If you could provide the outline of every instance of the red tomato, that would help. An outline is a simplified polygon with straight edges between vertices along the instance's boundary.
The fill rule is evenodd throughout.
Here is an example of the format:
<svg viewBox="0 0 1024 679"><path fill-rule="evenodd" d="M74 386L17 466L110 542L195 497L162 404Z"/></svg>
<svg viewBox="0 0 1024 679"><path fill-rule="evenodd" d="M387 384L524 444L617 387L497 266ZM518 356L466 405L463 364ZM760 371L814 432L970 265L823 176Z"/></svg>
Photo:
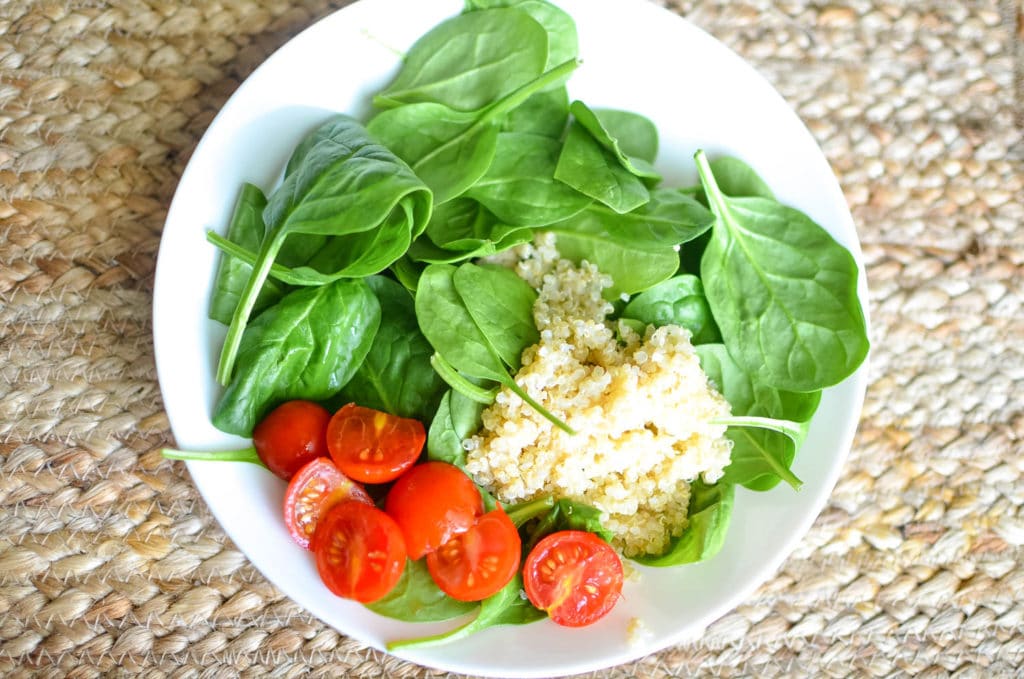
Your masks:
<svg viewBox="0 0 1024 679"><path fill-rule="evenodd" d="M427 462L415 466L398 478L390 490L385 501L385 510L399 525L403 533L410 558L417 559L447 542L455 535L469 530L484 511L481 495L469 477L457 467L443 462Z"/></svg>
<svg viewBox="0 0 1024 679"><path fill-rule="evenodd" d="M503 510L497 509L483 515L472 528L457 535L426 556L426 563L431 576L440 589L454 598L464 601L476 601L481 600L501 590L517 572L521 556L521 541L515 525Z"/></svg>
<svg viewBox="0 0 1024 679"><path fill-rule="evenodd" d="M326 434L330 413L319 405L308 401L297 400L284 403L272 411L254 428L253 443L259 457L272 473L288 481L298 469L316 457L326 456L328 452Z"/></svg>
<svg viewBox="0 0 1024 679"><path fill-rule="evenodd" d="M413 419L399 417L350 403L342 407L331 419L327 429L327 446L331 456L341 471L354 480L366 483L383 483L393 480L413 466L420 454L426 439L426 434L422 423Z"/></svg>
<svg viewBox="0 0 1024 679"><path fill-rule="evenodd" d="M623 579L623 571L620 558L610 545L594 534L586 531L566 530L553 533L540 540L527 557L523 570L524 588L529 599L535 606L548 612L552 620L560 625L574 627L589 625L607 614L620 598Z"/></svg>
<svg viewBox="0 0 1024 679"><path fill-rule="evenodd" d="M357 501L346 501L333 506L321 519L315 533L313 547L318 571L325 585L336 595L366 603L374 601L386 595L399 580L406 563L406 551L400 529L393 519L376 507Z"/></svg>
<svg viewBox="0 0 1024 679"><path fill-rule="evenodd" d="M361 486L343 475L328 458L318 457L306 464L293 476L286 491L283 510L285 523L293 539L301 546L308 549L319 519L333 506L345 500L355 500L369 505L373 504L372 499Z"/></svg>

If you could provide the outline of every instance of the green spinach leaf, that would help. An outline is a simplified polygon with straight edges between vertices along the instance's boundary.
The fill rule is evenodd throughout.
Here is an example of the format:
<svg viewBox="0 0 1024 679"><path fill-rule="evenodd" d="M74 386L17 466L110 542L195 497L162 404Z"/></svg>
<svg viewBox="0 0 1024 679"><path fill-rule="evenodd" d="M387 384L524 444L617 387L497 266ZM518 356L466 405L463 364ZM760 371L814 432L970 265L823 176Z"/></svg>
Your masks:
<svg viewBox="0 0 1024 679"><path fill-rule="evenodd" d="M527 624L544 618L547 614L531 605L523 593L521 575L517 574L502 590L481 602L479 611L476 617L466 624L444 633L412 639L389 642L386 647L390 651L430 647L452 642L464 638L489 627L513 624Z"/></svg>
<svg viewBox="0 0 1024 679"><path fill-rule="evenodd" d="M606 541L610 541L613 537L612 533L603 526L601 511L591 506L564 498L559 498L548 512L540 518L539 522L533 528L530 534L530 539L524 547L524 551L528 552L544 537L554 532L564 530L580 530L594 533Z"/></svg>
<svg viewBox="0 0 1024 679"><path fill-rule="evenodd" d="M705 296L701 282L696 276L686 274L676 276L641 293L629 301L622 313L623 317L634 319L657 326L678 325L691 331L693 344L703 344L721 341L720 337Z"/></svg>
<svg viewBox="0 0 1024 679"><path fill-rule="evenodd" d="M366 605L370 610L387 617L410 622L424 622L449 620L472 612L480 606L475 602L466 602L454 599L439 589L426 567L425 559L407 560L405 568L398 582L390 592L382 598Z"/></svg>
<svg viewBox="0 0 1024 679"><path fill-rule="evenodd" d="M252 184L244 183L236 201L227 233L227 241L241 248L257 252L265 231L262 214L267 201L262 191ZM252 264L222 251L216 276L208 314L210 318L229 325L238 301L252 270ZM281 298L287 291L287 287L276 280L267 280L260 290L253 307L253 313L257 314Z"/></svg>
<svg viewBox="0 0 1024 679"><path fill-rule="evenodd" d="M688 510L688 524L681 535L672 539L666 552L660 555L634 557L635 561L644 565L662 567L704 561L716 555L724 544L730 522L734 499L734 486L728 483L707 484L698 479L691 483Z"/></svg>
<svg viewBox="0 0 1024 679"><path fill-rule="evenodd" d="M467 263L456 268L453 277L454 286L473 321L501 359L513 371L519 371L523 349L539 342L539 334L535 326L532 313L537 294L526 282L509 269L495 266L483 266Z"/></svg>
<svg viewBox="0 0 1024 679"><path fill-rule="evenodd" d="M476 432L481 427L481 415L485 406L454 391L450 390L443 396L429 427L427 439L428 459L447 462L464 468L466 457L466 452L462 445L463 441Z"/></svg>
<svg viewBox="0 0 1024 679"><path fill-rule="evenodd" d="M427 421L432 417L445 385L431 366L430 360L433 350L420 331L415 315L413 298L407 290L396 282L381 276L372 276L365 279L381 305L381 322L369 352L351 379L340 392L343 400L404 417Z"/></svg>
<svg viewBox="0 0 1024 679"><path fill-rule="evenodd" d="M605 298L610 300L619 299L622 294L633 294L647 289L672 277L678 266L677 253L669 247L659 251L652 251L622 242L618 236L611 233L599 223L582 222L573 225L572 230L561 231L561 225L550 228L557 233L556 247L561 256L578 264L585 259L596 266L600 271L612 277L613 285L604 291Z"/></svg>
<svg viewBox="0 0 1024 679"><path fill-rule="evenodd" d="M570 112L578 123L589 132L600 145L612 153L621 165L632 174L640 178L649 185L655 185L661 180L661 176L653 167L658 147L658 136L656 127L649 119L632 112L610 109L602 109L592 110L582 102L577 100L570 105Z"/></svg>
<svg viewBox="0 0 1024 679"><path fill-rule="evenodd" d="M569 103L567 89L563 87L546 90L534 94L522 104L508 113L502 128L503 131L543 135L561 141L569 120Z"/></svg>
<svg viewBox="0 0 1024 679"><path fill-rule="evenodd" d="M575 23L571 16L546 0L470 0L466 4L466 11L493 8L510 7L526 12L546 30L548 38L548 52L546 68L550 68L565 61L578 57L578 37Z"/></svg>
<svg viewBox="0 0 1024 679"><path fill-rule="evenodd" d="M475 111L485 107L538 76L545 70L548 54L548 36L544 28L526 12L515 9L498 8L466 13L442 22L417 40L410 49L395 80L374 98L374 105L383 108L391 108L404 104L433 102L461 111Z"/></svg>
<svg viewBox="0 0 1024 679"><path fill-rule="evenodd" d="M801 212L761 197L732 198L720 192L703 151L696 155L699 173L716 220L711 239L701 261L701 276L710 307L732 357L744 369L780 390L811 392L838 383L854 372L865 358L869 347L865 319L857 293L858 268L852 255L826 231Z"/></svg>
<svg viewBox="0 0 1024 679"><path fill-rule="evenodd" d="M360 280L341 280L324 286L301 288L290 293L253 320L241 338L238 354L239 366L215 408L212 419L214 425L223 431L245 437L251 436L253 428L273 407L286 400L301 399L323 401L335 395L351 378L369 351L381 319L380 305L367 284Z"/></svg>
<svg viewBox="0 0 1024 679"><path fill-rule="evenodd" d="M644 204L650 199L648 188L641 179L621 165L614 153L601 145L577 120L570 125L554 174L555 178L582 193L606 205L618 213L630 212Z"/></svg>
<svg viewBox="0 0 1024 679"><path fill-rule="evenodd" d="M479 202L505 224L524 226L542 226L570 218L588 206L593 200L556 179L554 175L562 145L556 140L545 136L525 133L505 132L498 135L494 160L484 175L466 192L466 196Z"/></svg>
<svg viewBox="0 0 1024 679"><path fill-rule="evenodd" d="M243 333L259 294L279 252L289 237L298 234L327 237L354 237L346 246L345 264L331 266L330 278L363 276L376 272L366 262L373 261L382 268L402 255L413 238L425 228L432 208L432 197L429 190L407 165L387 149L374 141L357 121L345 116L337 116L326 123L333 132L313 146L295 169L269 197L263 216L268 229L228 329L217 370L217 380L226 386L231 379ZM387 236L383 240L372 233L375 229Z"/></svg>
<svg viewBox="0 0 1024 679"><path fill-rule="evenodd" d="M820 402L820 392L803 393L778 390L742 370L722 344L705 344L695 347L704 371L729 403L734 415L785 419L806 426L810 421ZM730 465L726 467L724 481L743 485L753 490L767 490L784 480L797 489L803 484L790 469L798 447L798 442L783 433L762 428L730 427L726 434L733 442Z"/></svg>

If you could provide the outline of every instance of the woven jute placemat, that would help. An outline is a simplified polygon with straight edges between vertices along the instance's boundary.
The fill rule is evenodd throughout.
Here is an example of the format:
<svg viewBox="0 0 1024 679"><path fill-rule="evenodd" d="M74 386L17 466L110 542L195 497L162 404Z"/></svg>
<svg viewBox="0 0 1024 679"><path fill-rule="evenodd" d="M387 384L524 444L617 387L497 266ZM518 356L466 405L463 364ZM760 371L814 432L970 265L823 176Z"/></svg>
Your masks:
<svg viewBox="0 0 1024 679"><path fill-rule="evenodd" d="M779 572L745 603L709 627L699 640L594 676L1011 676L1024 674L1024 515L1024 411L1024 189L1022 4L1017 0L746 0L742 2L684 0L670 6L735 49L769 78L811 128L840 178L858 225L868 267L874 350L863 420L845 471L823 514ZM158 448L172 442L155 380L150 321L154 261L169 201L192 149L230 93L274 48L342 2L265 0L68 0L29 2L0 2L0 672L6 676L400 676L442 676L363 647L311 617L263 579L214 522L181 464L161 460Z"/></svg>

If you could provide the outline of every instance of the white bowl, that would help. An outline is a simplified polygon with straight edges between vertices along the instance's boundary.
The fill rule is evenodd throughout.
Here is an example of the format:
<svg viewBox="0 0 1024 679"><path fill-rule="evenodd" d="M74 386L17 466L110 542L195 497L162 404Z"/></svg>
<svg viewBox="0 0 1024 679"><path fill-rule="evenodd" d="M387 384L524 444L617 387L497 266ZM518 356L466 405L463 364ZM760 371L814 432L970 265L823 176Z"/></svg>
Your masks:
<svg viewBox="0 0 1024 679"><path fill-rule="evenodd" d="M217 252L203 236L209 227L223 231L242 180L271 190L296 142L332 112L366 115L370 95L388 82L397 69L401 53L431 26L461 10L462 0L360 0L317 23L286 44L251 75L226 104L200 142L180 182L167 219L159 253L154 296L154 341L160 385L171 426L179 448L200 450L225 449L249 443L214 429L209 417L219 391L213 375L225 329L206 317ZM558 0L577 21L583 64L570 80L570 94L591 104L635 110L654 120L662 136L658 165L669 185L688 185L697 181L692 155L697 148L739 156L755 167L783 202L799 207L826 228L861 261L854 224L833 173L808 130L769 84L739 57L690 23L646 0ZM827 390L793 470L806 483L799 493L784 485L764 494L739 490L726 547L708 563L662 569L638 567L640 579L625 583L624 598L607 618L585 629L560 628L549 621L490 629L452 645L403 653L401 657L427 666L476 675L536 677L584 672L626 662L691 638L742 601L772 575L818 515L834 485L853 438L866 388L866 364L841 385ZM269 580L304 608L343 633L379 649L389 640L435 633L454 623L404 623L381 617L355 603L334 597L321 583L310 555L290 541L280 515L285 484L254 465L192 462L187 465L197 487L230 538ZM631 639L626 629L633 618L641 619L648 633ZM861 263L861 300L867 298Z"/></svg>

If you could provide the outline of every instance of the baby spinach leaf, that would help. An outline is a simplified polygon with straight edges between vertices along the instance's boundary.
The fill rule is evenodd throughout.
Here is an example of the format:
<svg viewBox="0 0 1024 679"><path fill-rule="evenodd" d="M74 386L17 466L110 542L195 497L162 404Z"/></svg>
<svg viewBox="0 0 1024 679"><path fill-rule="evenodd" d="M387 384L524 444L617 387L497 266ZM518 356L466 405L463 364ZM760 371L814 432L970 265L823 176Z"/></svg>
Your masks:
<svg viewBox="0 0 1024 679"><path fill-rule="evenodd" d="M714 222L714 215L696 201L672 189L657 189L650 191L650 201L626 214L619 214L599 203L594 203L570 218L551 225L548 229L560 233L571 233L575 231L590 233L599 232L623 245L653 252L663 252L668 248L693 240L710 229Z"/></svg>
<svg viewBox="0 0 1024 679"><path fill-rule="evenodd" d="M529 552L542 538L551 533L563 530L581 530L594 533L606 541L610 541L614 537L612 533L602 525L602 512L591 506L565 498L559 498L554 505L539 521L530 534L530 539L524 547L524 552Z"/></svg>
<svg viewBox="0 0 1024 679"><path fill-rule="evenodd" d="M439 354L435 352L431 357L431 365L444 382L450 386L453 392L459 394L467 399L486 406L493 403L499 391L499 387L486 388L478 383L492 384L491 380L476 379L470 378L458 371Z"/></svg>
<svg viewBox="0 0 1024 679"><path fill-rule="evenodd" d="M619 213L631 212L651 199L647 187L641 179L621 165L614 153L605 148L578 122L572 122L554 173L555 178L582 193L606 205Z"/></svg>
<svg viewBox="0 0 1024 679"><path fill-rule="evenodd" d="M248 183L244 183L236 201L227 233L227 240L238 247L254 251L258 250L265 231L262 216L262 212L266 204L266 199L260 188ZM222 251L216 276L208 314L210 318L226 324L230 322L242 291L252 271L252 264ZM254 314L271 305L287 292L287 287L274 280L267 280L261 288L253 307Z"/></svg>
<svg viewBox="0 0 1024 679"><path fill-rule="evenodd" d="M431 647L462 639L488 627L513 624L527 624L544 618L547 614L531 605L522 592L522 576L517 573L501 591L481 601L479 611L476 617L466 624L444 633L412 639L389 642L386 647L390 651Z"/></svg>
<svg viewBox="0 0 1024 679"><path fill-rule="evenodd" d="M467 10L511 7L526 12L547 31L548 41L548 53L546 68L550 68L565 61L578 57L578 37L575 23L571 16L546 0L470 0L467 4Z"/></svg>
<svg viewBox="0 0 1024 679"><path fill-rule="evenodd" d="M407 255L404 255L391 265L389 271L401 285L415 295L419 278L422 272L422 267L415 262Z"/></svg>
<svg viewBox="0 0 1024 679"><path fill-rule="evenodd" d="M239 366L215 408L212 419L214 425L223 431L245 437L251 436L253 428L272 408L286 400L299 399L322 401L332 397L349 381L369 351L380 322L380 304L366 283L360 280L341 280L324 286L297 289L266 310L250 323L241 339L238 352Z"/></svg>
<svg viewBox="0 0 1024 679"><path fill-rule="evenodd" d="M778 390L742 370L722 344L706 344L695 347L704 371L729 403L734 416L750 416L785 419L800 424L809 423L820 401L820 392L803 393ZM756 490L765 490L784 480L795 488L803 484L790 469L799 443L785 434L761 428L730 427L726 434L733 442L730 465L726 467L724 480Z"/></svg>
<svg viewBox="0 0 1024 679"><path fill-rule="evenodd" d="M661 180L661 176L653 167L658 147L658 136L656 127L650 120L638 114L626 111L607 109L592 110L582 102L577 100L570 105L570 112L578 123L603 147L612 153L621 165L632 174L640 178L649 185L655 185Z"/></svg>
<svg viewBox="0 0 1024 679"><path fill-rule="evenodd" d="M569 218L589 205L592 200L562 182L556 181L554 175L562 145L556 139L534 134L505 132L498 135L494 160L484 175L466 192L466 196L479 202L505 224L527 226L542 226Z"/></svg>
<svg viewBox="0 0 1024 679"><path fill-rule="evenodd" d="M460 195L484 175L494 158L499 124L505 115L526 102L533 94L575 70L576 62L565 62L533 79L484 109L468 112L455 110L438 103L413 104L382 112L368 122L368 130L410 165L434 193L434 204L441 204Z"/></svg>
<svg viewBox="0 0 1024 679"><path fill-rule="evenodd" d="M561 231L561 226L551 228L557 233L556 247L561 256L578 264L585 259L596 266L600 271L612 277L613 285L604 291L605 299L617 299L623 294L633 294L647 289L671 277L678 267L678 256L672 248L665 248L660 251L649 251L623 242L599 224L584 222L573 226L572 230Z"/></svg>
<svg viewBox="0 0 1024 679"><path fill-rule="evenodd" d="M414 258L431 262L421 255L430 254L435 257L451 257L453 253L460 253L460 258L468 258L467 253L482 253L472 255L477 257L496 252L526 241L532 237L531 231L526 227L506 225L500 222L496 216L476 201L468 198L459 198L439 206L434 212L425 232L430 242L449 253L432 254L429 248L423 248L422 237L413 254ZM449 259L445 261L459 261Z"/></svg>
<svg viewBox="0 0 1024 679"><path fill-rule="evenodd" d="M475 111L483 108L536 77L544 71L548 55L548 39L546 30L527 13L516 9L497 8L466 13L442 22L417 40L410 49L395 80L374 98L374 105L383 108L392 108L403 104L435 102L460 111Z"/></svg>
<svg viewBox="0 0 1024 679"><path fill-rule="evenodd" d="M561 140L569 120L569 103L567 89L564 86L535 93L521 105L509 112L501 130L509 132L518 132L543 135L557 140Z"/></svg>
<svg viewBox="0 0 1024 679"><path fill-rule="evenodd" d="M404 417L427 421L432 416L445 385L429 363L433 350L421 333L416 319L413 299L409 292L396 282L381 276L372 276L365 279L381 305L381 322L369 352L351 379L340 392L345 401Z"/></svg>
<svg viewBox="0 0 1024 679"><path fill-rule="evenodd" d="M761 197L731 198L720 191L703 152L696 153L699 173L716 220L711 239L701 261L701 275L710 307L730 353L740 366L777 388L793 391L813 391L838 383L854 372L869 351L865 320L857 293L858 268L852 255L826 231L800 211Z"/></svg>
<svg viewBox="0 0 1024 679"><path fill-rule="evenodd" d="M442 376L453 388L458 386L458 373L471 377L496 381L511 390L541 415L570 434L576 432L538 403L512 379L505 366L514 354L516 362L525 345L514 353L507 338L488 334L499 328L522 327L532 322L532 314L528 315L518 292L511 288L508 301L473 294L472 312L456 288L455 279L456 268L449 265L430 265L424 270L416 295L415 304L421 330L445 364L454 368L447 377L442 370ZM503 283L491 282L491 289L500 291ZM509 313L518 314L518 318L507 318ZM435 360L435 370L443 364ZM484 326L477 325L477 317ZM500 354L494 343L501 348Z"/></svg>
<svg viewBox="0 0 1024 679"><path fill-rule="evenodd" d="M458 267L453 274L453 283L473 321L505 364L514 371L518 371L523 350L539 341L539 334L534 323L532 312L538 294L521 278L509 269L493 266L483 266L467 263Z"/></svg>
<svg viewBox="0 0 1024 679"><path fill-rule="evenodd" d="M624 317L634 319L657 326L678 325L691 331L693 344L703 344L720 341L720 337L705 296L701 282L695 275L684 274L669 279L641 293L629 301L622 313Z"/></svg>
<svg viewBox="0 0 1024 679"><path fill-rule="evenodd" d="M655 556L643 556L633 557L635 561L644 565L662 567L704 561L716 555L724 544L730 522L734 499L734 486L729 483L721 482L714 484L707 484L698 479L691 483L688 510L688 523L681 535L672 539L665 553Z"/></svg>
<svg viewBox="0 0 1024 679"><path fill-rule="evenodd" d="M748 165L740 159L730 156L722 156L708 162L720 191L730 197L760 197L768 199L775 199L773 192L759 175ZM699 193L705 204L707 199L701 186Z"/></svg>
<svg viewBox="0 0 1024 679"><path fill-rule="evenodd" d="M466 452L462 445L463 441L476 432L481 427L481 415L485 406L450 389L443 396L429 427L427 439L428 459L447 462L464 468L466 457Z"/></svg>
<svg viewBox="0 0 1024 679"><path fill-rule="evenodd" d="M388 264L402 255L413 237L425 229L432 207L432 197L429 190L404 162L371 138L358 122L346 116L337 116L325 123L332 131L312 147L294 170L270 196L263 215L268 230L229 326L217 370L217 380L226 386L231 379L243 333L261 289L278 254L288 238L296 234L339 237L360 234L351 242L344 262L329 272L331 277L362 276L374 272L366 269L366 260ZM365 234L374 229L383 229L385 238Z"/></svg>
<svg viewBox="0 0 1024 679"><path fill-rule="evenodd" d="M411 622L424 622L449 620L472 612L480 606L475 602L466 602L455 599L444 593L435 583L426 566L424 558L416 561L407 560L405 568L395 587L384 597L366 605L371 611L390 618Z"/></svg>

